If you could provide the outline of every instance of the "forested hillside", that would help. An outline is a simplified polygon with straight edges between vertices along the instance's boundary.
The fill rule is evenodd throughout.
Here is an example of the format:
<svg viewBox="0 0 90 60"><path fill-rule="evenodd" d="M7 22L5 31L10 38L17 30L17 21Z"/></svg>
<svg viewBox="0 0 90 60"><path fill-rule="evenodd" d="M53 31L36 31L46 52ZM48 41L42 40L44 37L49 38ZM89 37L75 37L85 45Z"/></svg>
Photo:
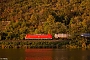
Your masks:
<svg viewBox="0 0 90 60"><path fill-rule="evenodd" d="M1 30L0 28L0 39L5 40L20 40L24 39L25 35L28 34L47 34L49 33L53 35L56 33L68 33L72 35L72 38L75 38L82 33L90 33L90 0L0 0L0 22L3 21L10 21L10 24L6 26L6 29L5 30Z"/></svg>

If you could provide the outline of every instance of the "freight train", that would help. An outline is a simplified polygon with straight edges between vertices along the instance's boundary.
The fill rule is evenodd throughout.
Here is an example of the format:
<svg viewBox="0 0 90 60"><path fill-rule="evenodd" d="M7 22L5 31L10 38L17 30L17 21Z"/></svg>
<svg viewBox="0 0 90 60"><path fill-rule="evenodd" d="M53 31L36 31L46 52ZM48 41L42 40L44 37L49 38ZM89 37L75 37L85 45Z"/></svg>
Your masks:
<svg viewBox="0 0 90 60"><path fill-rule="evenodd" d="M32 34L34 35L30 34L26 34L25 38L26 40L29 39L58 39L59 38L64 39L68 39L72 36L70 34L66 34L60 33L62 34L54 34L54 36L53 36L50 34ZM86 38L90 38L90 33L83 33L85 34L81 34L80 36Z"/></svg>
<svg viewBox="0 0 90 60"><path fill-rule="evenodd" d="M54 37L50 34L37 34L33 35L31 34L27 34L25 37L25 39L51 39L56 38L54 39L63 38L65 39L70 37L72 35L68 34L55 34Z"/></svg>

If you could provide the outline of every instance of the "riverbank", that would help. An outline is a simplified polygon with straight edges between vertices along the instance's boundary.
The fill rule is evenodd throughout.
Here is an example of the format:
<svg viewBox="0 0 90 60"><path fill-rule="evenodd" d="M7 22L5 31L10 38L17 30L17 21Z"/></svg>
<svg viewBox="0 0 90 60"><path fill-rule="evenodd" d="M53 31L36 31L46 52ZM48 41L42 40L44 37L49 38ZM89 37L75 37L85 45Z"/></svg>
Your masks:
<svg viewBox="0 0 90 60"><path fill-rule="evenodd" d="M0 41L0 48L3 49L10 49L8 48L14 49L21 48L25 49L32 48L59 48L57 49L61 48L74 49L78 49L76 48L81 49L90 49L90 43L88 42L89 43L82 42L84 43L75 42L77 41L63 40L4 40Z"/></svg>
<svg viewBox="0 0 90 60"><path fill-rule="evenodd" d="M17 41L9 40L11 41L7 40L9 41L0 41L0 48L4 49L7 48L65 48L65 45L69 44L69 41L57 40L22 40L20 41L21 40Z"/></svg>

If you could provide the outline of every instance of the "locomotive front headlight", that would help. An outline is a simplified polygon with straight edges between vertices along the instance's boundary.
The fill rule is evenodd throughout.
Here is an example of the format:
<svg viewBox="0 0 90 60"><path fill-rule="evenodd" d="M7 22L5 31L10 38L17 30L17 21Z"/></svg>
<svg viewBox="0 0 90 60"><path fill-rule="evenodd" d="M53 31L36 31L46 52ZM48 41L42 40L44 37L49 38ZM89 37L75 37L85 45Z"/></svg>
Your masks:
<svg viewBox="0 0 90 60"><path fill-rule="evenodd" d="M85 35L80 35L83 36Z"/></svg>

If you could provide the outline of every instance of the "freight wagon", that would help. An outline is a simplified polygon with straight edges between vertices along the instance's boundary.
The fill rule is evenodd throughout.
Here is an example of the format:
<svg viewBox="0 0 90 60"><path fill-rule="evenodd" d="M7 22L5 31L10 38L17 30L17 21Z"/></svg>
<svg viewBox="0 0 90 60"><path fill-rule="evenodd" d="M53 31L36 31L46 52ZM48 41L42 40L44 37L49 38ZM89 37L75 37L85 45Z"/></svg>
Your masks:
<svg viewBox="0 0 90 60"><path fill-rule="evenodd" d="M81 34L81 38L82 37L90 38L90 33L85 33Z"/></svg>
<svg viewBox="0 0 90 60"><path fill-rule="evenodd" d="M63 34L55 34L54 37L57 38L64 38L62 39L66 38L65 39L70 37L70 34L65 34L61 33Z"/></svg>

